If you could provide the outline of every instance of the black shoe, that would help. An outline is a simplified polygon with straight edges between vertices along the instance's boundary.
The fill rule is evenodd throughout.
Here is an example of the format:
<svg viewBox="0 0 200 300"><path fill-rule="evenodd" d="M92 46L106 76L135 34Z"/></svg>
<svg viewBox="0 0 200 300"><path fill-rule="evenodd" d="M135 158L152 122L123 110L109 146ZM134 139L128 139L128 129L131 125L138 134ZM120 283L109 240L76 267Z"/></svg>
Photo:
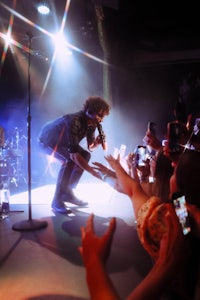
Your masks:
<svg viewBox="0 0 200 300"><path fill-rule="evenodd" d="M69 198L65 201L71 203L75 205L83 207L84 206L88 206L88 202L85 202L79 199L74 196Z"/></svg>
<svg viewBox="0 0 200 300"><path fill-rule="evenodd" d="M63 214L71 214L72 212L68 207L67 208L63 202L59 203L52 202L52 205L51 206L54 212L60 213Z"/></svg>
<svg viewBox="0 0 200 300"><path fill-rule="evenodd" d="M60 200L60 201L64 202L68 202L73 204L77 206L82 206L80 207L87 206L88 204L88 202L85 202L79 199L74 195L72 191L67 191L69 192L63 193L61 194L59 198Z"/></svg>

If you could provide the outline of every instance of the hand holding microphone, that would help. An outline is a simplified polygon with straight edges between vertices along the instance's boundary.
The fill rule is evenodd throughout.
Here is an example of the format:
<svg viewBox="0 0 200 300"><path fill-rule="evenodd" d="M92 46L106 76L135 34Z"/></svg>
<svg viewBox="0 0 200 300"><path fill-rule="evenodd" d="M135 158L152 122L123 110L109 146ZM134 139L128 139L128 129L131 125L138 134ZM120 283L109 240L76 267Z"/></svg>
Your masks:
<svg viewBox="0 0 200 300"><path fill-rule="evenodd" d="M99 123L97 123L97 127L99 134L100 142L102 146L103 150L107 150L106 137L101 124Z"/></svg>

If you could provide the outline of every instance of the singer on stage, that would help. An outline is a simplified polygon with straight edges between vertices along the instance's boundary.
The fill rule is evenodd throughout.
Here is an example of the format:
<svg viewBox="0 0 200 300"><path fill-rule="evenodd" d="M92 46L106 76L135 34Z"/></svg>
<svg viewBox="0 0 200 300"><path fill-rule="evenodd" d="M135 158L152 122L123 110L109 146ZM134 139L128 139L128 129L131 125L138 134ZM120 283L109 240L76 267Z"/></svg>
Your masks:
<svg viewBox="0 0 200 300"><path fill-rule="evenodd" d="M92 175L100 179L101 178L98 172L92 167L88 163L91 157L91 153L97 146L102 145L102 147L105 151L105 135L103 131L101 123L105 116L109 115L110 109L110 105L105 100L98 96L92 96L85 100L82 110L71 114L67 114L52 121L44 125L39 136L39 144L45 153L52 155L62 163L58 175L55 192L52 203L52 208L55 212L67 214L71 213L70 209L66 206L65 202L69 202L79 206L84 206L88 204L87 202L83 202L74 195L73 190L77 185L85 169L88 172ZM81 147L80 142L86 137L87 145L87 150Z"/></svg>

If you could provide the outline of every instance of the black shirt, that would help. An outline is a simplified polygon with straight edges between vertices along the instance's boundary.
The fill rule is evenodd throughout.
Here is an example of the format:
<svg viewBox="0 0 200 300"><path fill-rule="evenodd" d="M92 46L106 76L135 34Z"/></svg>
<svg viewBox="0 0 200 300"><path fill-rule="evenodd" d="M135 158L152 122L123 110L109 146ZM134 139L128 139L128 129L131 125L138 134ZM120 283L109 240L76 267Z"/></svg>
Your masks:
<svg viewBox="0 0 200 300"><path fill-rule="evenodd" d="M43 144L45 147L50 147L55 150L59 152L59 148L65 148L69 153L73 153L77 152L79 144L82 139L86 137L88 145L92 144L95 138L95 134L96 126L88 126L88 121L87 117L83 111L78 111L80 112L65 115L45 124L43 127L39 136L39 142Z"/></svg>

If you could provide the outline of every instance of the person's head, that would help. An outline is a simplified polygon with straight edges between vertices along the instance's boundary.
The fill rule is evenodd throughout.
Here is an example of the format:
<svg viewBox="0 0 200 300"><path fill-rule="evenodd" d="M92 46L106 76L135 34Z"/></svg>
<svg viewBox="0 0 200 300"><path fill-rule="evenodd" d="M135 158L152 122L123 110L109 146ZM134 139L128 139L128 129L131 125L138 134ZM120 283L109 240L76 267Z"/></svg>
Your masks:
<svg viewBox="0 0 200 300"><path fill-rule="evenodd" d="M186 126L188 131L189 141L189 142L192 146L195 149L199 149L200 151L200 113L195 113L197 114L189 114L188 117Z"/></svg>
<svg viewBox="0 0 200 300"><path fill-rule="evenodd" d="M200 152L193 150L186 150L185 152L180 155L175 171L175 177L174 182L175 182L174 186L177 190L174 192L180 192L185 195L186 201L191 204L194 204L200 207L200 185L199 187L200 181Z"/></svg>
<svg viewBox="0 0 200 300"><path fill-rule="evenodd" d="M154 192L155 196L160 197L163 201L167 201L169 199L170 189L170 179L173 174L174 170L170 160L164 155L162 151L159 151L156 156L155 160L154 179L155 177Z"/></svg>
<svg viewBox="0 0 200 300"><path fill-rule="evenodd" d="M167 125L166 140L164 141L163 150L164 155L172 162L176 164L178 160L180 155L185 149L185 145L187 144L188 140L188 132L185 124L177 121L172 121L174 122L169 122Z"/></svg>
<svg viewBox="0 0 200 300"><path fill-rule="evenodd" d="M103 118L108 115L109 115L110 111L110 105L102 98L98 96L92 96L87 99L86 99L84 104L83 106L83 110L88 118L95 120L98 122L102 122Z"/></svg>

